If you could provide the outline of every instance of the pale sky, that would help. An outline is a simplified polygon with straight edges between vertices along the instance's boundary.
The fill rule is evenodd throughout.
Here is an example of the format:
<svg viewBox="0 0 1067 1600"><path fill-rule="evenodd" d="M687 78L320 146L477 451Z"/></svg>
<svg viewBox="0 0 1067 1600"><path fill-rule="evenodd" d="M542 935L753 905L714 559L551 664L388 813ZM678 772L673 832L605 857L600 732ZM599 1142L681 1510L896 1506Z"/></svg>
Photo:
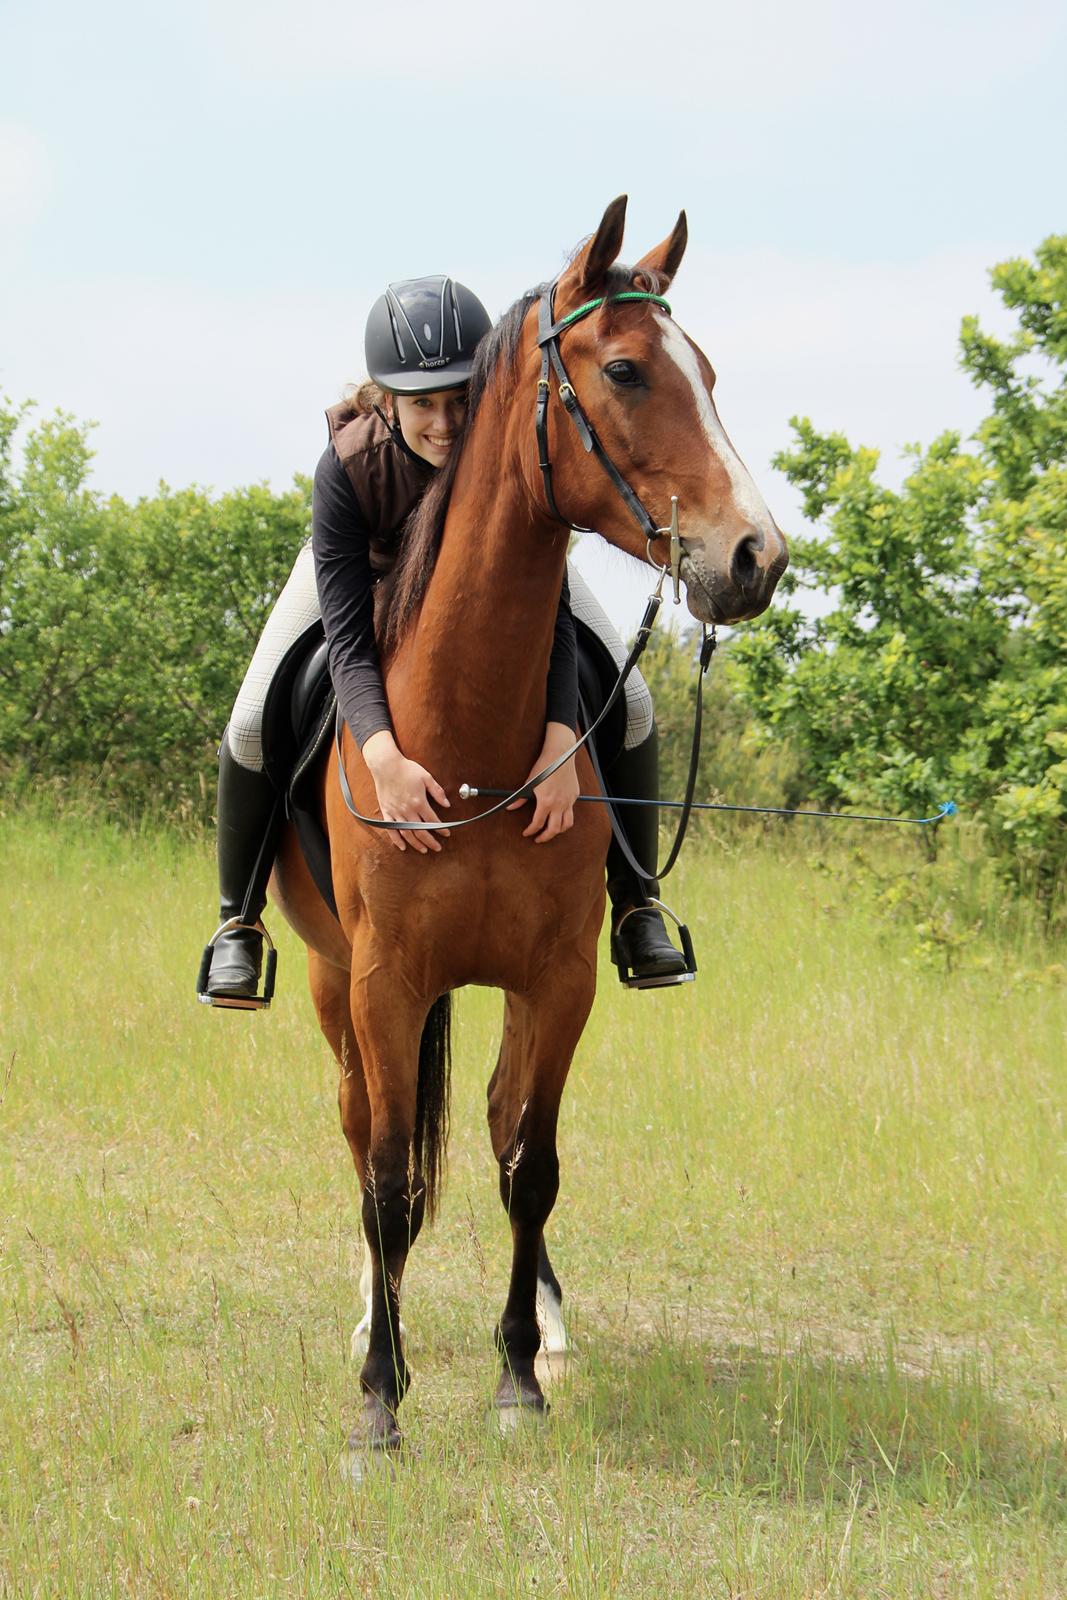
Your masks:
<svg viewBox="0 0 1067 1600"><path fill-rule="evenodd" d="M95 486L131 497L195 481L219 489L311 471L326 439L322 411L362 369L362 330L368 307L390 279L446 271L471 285L496 315L530 284L550 276L618 192L631 195L625 259L641 256L687 208L691 243L672 295L676 317L716 365L721 418L787 533L798 521L792 490L768 465L795 411L883 450L887 480L899 481L901 447L952 426L968 433L983 405L956 367L958 321L969 310L1000 326L985 269L1065 228L1067 8L1045 1L866 4L831 0L592 5L583 0L511 8L481 0L368 5L359 0L188 0L179 6L117 0L0 0L0 392L97 420ZM581 563L619 624L631 628L648 578L619 557L592 552Z"/></svg>

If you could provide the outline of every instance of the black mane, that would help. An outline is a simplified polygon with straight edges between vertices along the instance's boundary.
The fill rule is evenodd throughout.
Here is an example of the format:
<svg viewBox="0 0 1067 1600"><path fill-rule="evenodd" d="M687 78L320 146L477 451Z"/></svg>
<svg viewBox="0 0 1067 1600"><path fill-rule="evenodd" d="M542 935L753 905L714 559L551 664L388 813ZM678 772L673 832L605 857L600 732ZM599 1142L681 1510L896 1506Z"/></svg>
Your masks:
<svg viewBox="0 0 1067 1600"><path fill-rule="evenodd" d="M516 359L522 327L531 306L538 302L548 285L542 284L520 296L480 342L475 353L464 422L446 463L438 471L407 523L397 564L382 584L378 628L382 653L388 655L396 648L419 609L435 567L454 480L466 444L487 391L498 370L512 366ZM608 274L602 292L615 294L633 286L633 270L616 265ZM531 430L533 426L533 398L531 394Z"/></svg>

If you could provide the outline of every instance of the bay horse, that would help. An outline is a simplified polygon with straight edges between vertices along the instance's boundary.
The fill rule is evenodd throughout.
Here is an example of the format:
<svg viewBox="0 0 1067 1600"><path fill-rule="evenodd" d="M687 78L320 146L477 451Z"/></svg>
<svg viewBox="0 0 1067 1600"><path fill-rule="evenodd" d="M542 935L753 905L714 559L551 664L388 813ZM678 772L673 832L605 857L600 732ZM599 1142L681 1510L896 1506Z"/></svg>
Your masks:
<svg viewBox="0 0 1067 1600"><path fill-rule="evenodd" d="M349 813L339 782L338 748L358 812L376 815L375 787L348 730L322 767L321 806L331 845L336 919L317 892L292 835L284 839L272 883L273 897L308 948L309 983L320 1025L338 1060L340 1118L359 1177L369 1277L369 1335L361 1376L364 1412L348 1439L350 1450L389 1450L399 1446L398 1408L409 1382L398 1309L406 1258L437 1198L447 1128L449 995L464 984L490 985L505 991L503 1038L488 1090L488 1124L512 1238L511 1282L495 1336L503 1364L494 1402L503 1411L545 1408L533 1361L540 1345L536 1297L555 1285L542 1236L560 1184L555 1135L562 1090L595 993L609 820L599 806L576 807L573 827L541 849L522 836L524 813L504 811L471 827L454 827L479 807L457 795L464 779L519 789L531 772L544 733L547 672L571 526L585 526L642 561L653 557L619 487L588 453L585 436L566 413L580 395L599 446L658 528L678 496L682 527L681 572L690 612L703 622L735 622L763 611L788 560L784 539L719 422L712 395L715 373L661 301L683 257L687 235L684 211L669 237L631 268L618 266L627 200L620 196L553 286L521 298L479 346L463 432L413 518L379 629L385 685L399 747L433 773L451 797L450 834L439 853L404 852ZM556 319L555 386L547 386L546 317ZM582 791L596 791L585 749L577 760Z"/></svg>

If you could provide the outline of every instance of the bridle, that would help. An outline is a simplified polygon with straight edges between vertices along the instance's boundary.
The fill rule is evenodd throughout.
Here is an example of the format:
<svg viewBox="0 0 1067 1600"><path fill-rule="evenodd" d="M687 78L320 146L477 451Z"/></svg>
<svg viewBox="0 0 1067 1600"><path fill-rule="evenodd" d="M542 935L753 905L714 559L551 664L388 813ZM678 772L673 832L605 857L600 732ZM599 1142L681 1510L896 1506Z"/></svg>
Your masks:
<svg viewBox="0 0 1067 1600"><path fill-rule="evenodd" d="M551 390L550 369L559 381L558 396L578 431L584 450L595 456L647 538L648 561L660 575L619 676L599 713L569 750L513 792L471 818L438 822L403 822L365 816L357 810L345 772L342 743L343 720L338 706L335 738L340 786L347 810L364 825L391 831L451 831L486 819L502 811L519 798L530 798L535 787L587 745L602 789L606 793L591 738L615 704L646 645L662 600L662 586L669 570L673 580L675 605L680 603L681 538L679 533L677 496L671 496L672 512L669 526L659 526L606 453L584 411L566 371L559 346L560 336L567 328L604 305L649 301L671 313L664 297L645 291L625 291L592 299L558 320L554 320L555 283L543 289L538 312L538 344L541 350L541 374L538 380L535 425L539 464L550 514L567 528L582 532L595 532L573 523L559 512L552 484L552 468L548 453L547 418ZM702 684L716 645L715 630L703 626L695 699L694 727L685 799L675 839L665 867L653 869L636 861L614 812L610 812L613 832L630 864L644 879L663 878L677 859L687 829L693 801L701 738ZM654 558L652 545L662 535L670 538L670 566L660 564Z"/></svg>
<svg viewBox="0 0 1067 1600"><path fill-rule="evenodd" d="M547 506L551 515L565 526L579 532L594 532L561 515L555 496L548 447L548 411L551 389L550 368L559 381L558 397L576 428L585 451L594 455L645 535L649 562L658 569L661 565L653 556L652 547L657 537L670 537L670 566L676 604L680 601L681 542L678 528L677 497L672 495L671 523L666 527L659 526L604 449L579 400L568 375L558 343L565 330L604 305L650 301L670 314L671 308L665 297L645 291L625 291L592 299L555 321L554 316L555 282L542 291L538 314L538 344L541 350L541 372L537 387L535 422L539 469L542 475Z"/></svg>

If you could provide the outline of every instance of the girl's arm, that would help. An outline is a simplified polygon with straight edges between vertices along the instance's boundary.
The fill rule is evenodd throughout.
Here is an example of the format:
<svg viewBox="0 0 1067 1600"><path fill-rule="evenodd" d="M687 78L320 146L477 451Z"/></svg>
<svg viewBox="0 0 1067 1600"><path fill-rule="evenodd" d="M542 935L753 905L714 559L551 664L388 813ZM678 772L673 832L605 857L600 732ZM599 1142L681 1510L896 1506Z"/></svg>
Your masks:
<svg viewBox="0 0 1067 1600"><path fill-rule="evenodd" d="M533 776L560 756L574 743L577 718L577 647L566 568L563 577L547 683L546 731L542 749L528 776ZM573 825L575 803L579 790L575 759L571 759L534 791L534 816L523 832L537 843L547 842ZM516 809L526 803L523 799L508 809Z"/></svg>
<svg viewBox="0 0 1067 1600"><path fill-rule="evenodd" d="M406 759L395 744L374 634L373 585L368 531L354 490L331 443L321 458L314 478L312 540L320 607L327 640L330 673L343 717L360 746L373 779L382 817L392 821L439 821L429 797L446 808L450 801L431 775L417 763ZM431 832L389 831L385 836L401 851L409 844L420 853L441 850L440 836Z"/></svg>
<svg viewBox="0 0 1067 1600"><path fill-rule="evenodd" d="M369 534L355 491L331 443L320 459L314 478L312 518L312 542L321 614L327 640L330 672L343 718L361 747L374 732L391 727L374 633L373 588Z"/></svg>
<svg viewBox="0 0 1067 1600"><path fill-rule="evenodd" d="M374 781L382 819L394 821L440 821L429 801L431 796L443 808L451 807L446 793L427 770L417 763L404 757L389 729L383 729L371 735L362 746L362 753ZM390 830L386 836L402 850L408 843L419 853L441 850L440 839L449 837L447 829L439 833L428 831L407 832Z"/></svg>
<svg viewBox="0 0 1067 1600"><path fill-rule="evenodd" d="M577 647L574 621L572 616L567 570L565 566L556 620L546 688L546 723L556 722L572 728L576 725L578 704Z"/></svg>
<svg viewBox="0 0 1067 1600"><path fill-rule="evenodd" d="M579 791L575 760L573 756L534 790L534 816L523 832L524 837L533 837L535 843L547 842L569 829L574 822L574 807ZM575 729L551 720L546 725L544 744L528 776L533 776L558 758L575 742ZM508 809L514 810L528 803L523 799L513 803Z"/></svg>

